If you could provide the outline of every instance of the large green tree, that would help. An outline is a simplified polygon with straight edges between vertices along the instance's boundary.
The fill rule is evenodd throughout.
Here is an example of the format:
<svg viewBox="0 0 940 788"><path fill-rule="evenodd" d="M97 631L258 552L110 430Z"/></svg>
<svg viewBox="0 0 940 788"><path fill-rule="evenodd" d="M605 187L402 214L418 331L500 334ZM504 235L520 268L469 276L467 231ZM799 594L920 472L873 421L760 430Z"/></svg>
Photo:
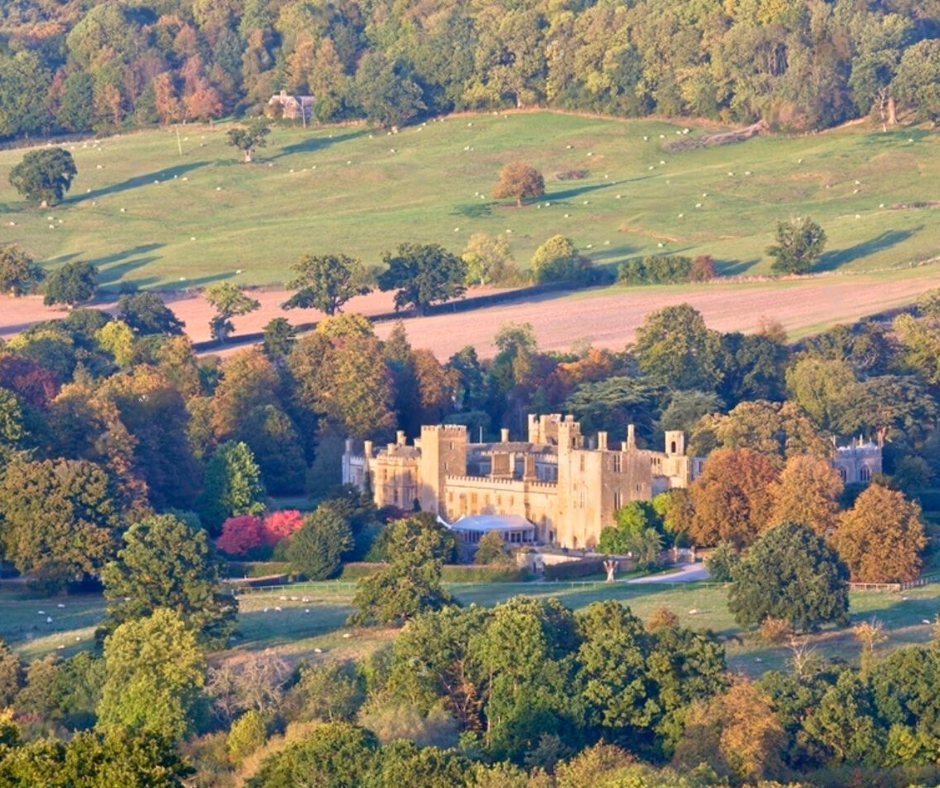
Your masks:
<svg viewBox="0 0 940 788"><path fill-rule="evenodd" d="M113 554L116 533L120 525L120 511L114 499L111 481L102 468L93 462L61 459L13 463L5 469L0 487L0 540L5 558L25 574L35 574L53 583L63 583L99 569L107 558Z"/></svg>
<svg viewBox="0 0 940 788"><path fill-rule="evenodd" d="M193 770L180 755L173 743L156 734L118 729L103 733L84 731L77 733L66 742L51 738L33 739L26 742L5 734L3 721L0 717L0 784L7 786L43 786L47 788L101 788L120 785L124 788L184 788Z"/></svg>
<svg viewBox="0 0 940 788"><path fill-rule="evenodd" d="M170 741L179 741L193 730L196 722L194 712L205 679L206 663L197 643L196 634L177 612L159 607L148 617L129 621L121 625L105 640L104 651L107 675L98 709L97 727L103 731L122 729L155 733Z"/></svg>
<svg viewBox="0 0 940 788"><path fill-rule="evenodd" d="M809 217L798 217L785 222L779 222L776 233L776 243L768 248L766 253L774 259L772 268L775 272L800 274L808 272L819 259L825 246L827 236L821 226Z"/></svg>
<svg viewBox="0 0 940 788"><path fill-rule="evenodd" d="M406 124L426 108L420 87L412 77L408 61L403 58L393 58L380 51L371 51L359 60L355 81L355 94L368 120L383 127L395 129Z"/></svg>
<svg viewBox="0 0 940 788"><path fill-rule="evenodd" d="M767 530L735 568L729 598L729 609L741 625L760 623L769 617L786 620L796 629L811 630L830 621L843 626L848 620L848 570L834 549L830 547L805 524L783 523Z"/></svg>
<svg viewBox="0 0 940 788"><path fill-rule="evenodd" d="M68 262L51 273L46 280L44 301L45 305L64 304L72 307L92 299L97 292L98 282L98 269L90 263L76 260Z"/></svg>
<svg viewBox="0 0 940 788"><path fill-rule="evenodd" d="M263 761L256 775L247 782L248 788L294 788L301 785L307 785L325 788L358 788L365 785L372 785L378 754L378 742L374 734L362 728L346 723L337 722L317 726L308 736L269 756Z"/></svg>
<svg viewBox="0 0 940 788"><path fill-rule="evenodd" d="M204 294L206 301L216 310L216 314L210 321L210 333L213 338L223 343L234 330L234 324L230 321L232 317L248 314L260 308L260 302L246 295L234 284L230 282L218 282L206 288Z"/></svg>
<svg viewBox="0 0 940 788"><path fill-rule="evenodd" d="M295 571L304 575L310 580L323 580L334 576L341 567L341 557L354 546L352 530L341 507L324 502L311 514L304 518L303 526L290 538L287 550L287 557Z"/></svg>
<svg viewBox="0 0 940 788"><path fill-rule="evenodd" d="M45 274L41 267L35 264L31 258L17 246L12 244L0 245L0 290L6 291L15 296L19 296L32 292L44 278Z"/></svg>
<svg viewBox="0 0 940 788"><path fill-rule="evenodd" d="M204 525L212 534L217 534L226 518L246 514L260 514L264 508L264 489L261 482L261 474L251 450L242 442L230 441L218 446L207 464L204 492L196 504Z"/></svg>
<svg viewBox="0 0 940 788"><path fill-rule="evenodd" d="M558 234L549 238L537 248L531 261L531 270L536 283L561 282L575 282L581 280L590 267L590 260L582 256L571 240L564 236Z"/></svg>
<svg viewBox="0 0 940 788"><path fill-rule="evenodd" d="M932 39L918 42L903 52L890 88L903 105L913 110L917 119L929 121L934 125L940 120L940 93L937 89L937 85L940 80L940 41Z"/></svg>
<svg viewBox="0 0 940 788"><path fill-rule="evenodd" d="M235 627L236 605L232 596L222 593L219 564L205 530L193 528L172 515L155 515L132 525L123 536L124 545L116 559L104 567L101 574L106 597L109 601L108 614L110 629L127 621L151 616L158 607L173 610L207 642L223 645Z"/></svg>
<svg viewBox="0 0 940 788"><path fill-rule="evenodd" d="M20 163L10 171L9 181L18 192L31 200L40 202L42 206L53 205L61 201L77 172L73 157L68 151L62 148L46 148L27 152Z"/></svg>
<svg viewBox="0 0 940 788"><path fill-rule="evenodd" d="M694 389L704 391L715 391L722 378L720 363L720 334L708 329L700 313L687 303L676 306L670 306L649 314L637 330L634 351L641 369L653 382L675 389Z"/></svg>
<svg viewBox="0 0 940 788"><path fill-rule="evenodd" d="M393 522L386 526L389 531L387 542L388 565L378 572L359 581L353 603L356 611L350 618L351 623L364 624L376 623L381 624L402 623L425 611L438 609L452 603L450 595L441 585L441 575L444 562L452 555L455 543L452 532L437 523L433 515L420 514Z"/></svg>
<svg viewBox="0 0 940 788"><path fill-rule="evenodd" d="M136 334L141 335L161 334L176 335L182 334L185 323L179 320L173 312L165 304L158 294L149 292L140 292L121 296L118 301L119 319L129 326Z"/></svg>
<svg viewBox="0 0 940 788"><path fill-rule="evenodd" d="M230 129L227 136L229 144L242 152L245 163L250 163L256 150L267 145L266 137L270 133L270 129L264 119L255 119L245 125Z"/></svg>
<svg viewBox="0 0 940 788"><path fill-rule="evenodd" d="M312 308L317 309L331 316L339 312L344 304L353 297L366 294L371 291L366 282L366 270L360 261L341 254L312 256L306 254L291 266L296 276L287 285L288 289L296 291L284 305L284 309L299 308Z"/></svg>
<svg viewBox="0 0 940 788"><path fill-rule="evenodd" d="M378 276L378 284L382 291L397 290L395 297L395 310L412 306L421 314L434 303L452 300L465 292L466 264L462 259L436 244L402 243L394 254L386 253L382 258L388 269Z"/></svg>

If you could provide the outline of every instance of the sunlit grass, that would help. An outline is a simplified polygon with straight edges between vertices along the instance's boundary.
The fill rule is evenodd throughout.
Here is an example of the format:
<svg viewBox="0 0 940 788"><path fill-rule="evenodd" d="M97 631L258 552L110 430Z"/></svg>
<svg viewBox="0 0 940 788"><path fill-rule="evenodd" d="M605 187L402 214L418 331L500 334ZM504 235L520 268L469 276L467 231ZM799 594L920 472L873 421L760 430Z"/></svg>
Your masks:
<svg viewBox="0 0 940 788"><path fill-rule="evenodd" d="M17 241L37 258L55 263L82 257L98 264L106 286L128 281L143 286L188 286L225 278L252 285L286 280L289 266L301 253L346 252L374 264L400 241L437 242L459 253L473 231L508 236L515 256L524 266L540 243L555 232L568 235L599 264L613 264L629 256L659 253L712 254L724 273L763 274L770 270L765 253L778 220L809 213L826 228L830 245L820 267L850 271L894 268L935 256L940 245L940 226L931 207L895 211L895 204L932 201L940 172L939 133L904 130L883 133L856 128L797 138L760 137L729 146L668 153L662 145L681 138L682 127L653 121L619 121L542 113L468 115L406 128L394 135L365 127L275 130L253 164L243 165L226 141L226 124L184 129L180 156L174 130L145 131L88 143L69 144L80 172L65 203L47 211L26 206L10 187L4 174L22 158L22 151L0 151L0 242ZM496 203L489 197L503 163L521 158L546 174L545 199L521 209ZM556 173L586 169L582 180L557 180Z"/></svg>

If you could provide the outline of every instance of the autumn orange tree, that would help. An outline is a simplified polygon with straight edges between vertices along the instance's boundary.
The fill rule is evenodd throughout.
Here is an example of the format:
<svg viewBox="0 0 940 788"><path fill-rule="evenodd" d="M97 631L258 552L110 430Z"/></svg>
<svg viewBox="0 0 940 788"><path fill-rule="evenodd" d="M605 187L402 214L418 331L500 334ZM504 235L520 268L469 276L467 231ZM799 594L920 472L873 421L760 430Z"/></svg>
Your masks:
<svg viewBox="0 0 940 788"><path fill-rule="evenodd" d="M701 475L690 487L691 502L694 512L690 525L690 536L696 544L706 546L714 545L721 541L729 542L739 549L750 545L771 522L774 502L770 487L778 480L779 460L747 449L718 449L707 458Z"/></svg>
<svg viewBox="0 0 940 788"><path fill-rule="evenodd" d="M839 499L844 486L840 474L824 459L804 454L792 456L787 462L780 476L779 482L773 485L771 489L774 499L772 522L797 522L807 525L819 535L825 537L835 530L838 523Z"/></svg>
<svg viewBox="0 0 940 788"><path fill-rule="evenodd" d="M770 701L752 681L740 679L725 691L705 701L699 701L692 705L686 716L684 732L676 748L674 764L691 769L706 763L722 777L732 778L734 783L776 778L784 772L782 757L787 739L785 732L772 707Z"/></svg>
<svg viewBox="0 0 940 788"><path fill-rule="evenodd" d="M857 499L853 508L843 513L839 526L831 541L850 570L853 581L875 583L908 581L917 578L922 565L921 552L926 544L920 506L906 498L903 493L873 483Z"/></svg>
<svg viewBox="0 0 940 788"><path fill-rule="evenodd" d="M510 162L504 166L500 174L500 178L493 192L494 198L499 199L510 197L516 198L517 206L521 207L524 199L543 196L545 192L543 175L530 166L522 162Z"/></svg>

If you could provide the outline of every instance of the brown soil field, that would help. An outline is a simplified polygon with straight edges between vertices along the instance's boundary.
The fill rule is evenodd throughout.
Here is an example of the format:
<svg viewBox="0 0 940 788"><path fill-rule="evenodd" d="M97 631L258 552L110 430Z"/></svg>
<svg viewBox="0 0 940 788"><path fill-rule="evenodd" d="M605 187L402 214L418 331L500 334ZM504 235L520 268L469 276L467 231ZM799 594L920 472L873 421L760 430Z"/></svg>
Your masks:
<svg viewBox="0 0 940 788"><path fill-rule="evenodd" d="M552 294L525 301L465 312L404 320L413 347L431 349L442 361L466 345L474 345L482 358L494 355L493 337L501 325L508 323L532 323L541 350L567 350L588 345L619 349L633 340L635 331L649 312L674 304L689 303L701 312L711 329L753 332L762 318L779 321L794 338L910 303L923 291L940 285L940 273L931 265L900 274L838 275L756 283L722 282L694 286L615 288L564 295ZM63 316L62 310L43 307L40 297L13 298L4 296L0 298L0 337L8 338L35 321ZM236 333L260 331L272 317L285 316L293 323L313 322L321 315L315 310L281 310L279 305L288 297L283 290L265 290L252 293L263 305L259 311L235 320ZM198 294L166 294L167 303L185 323L193 341L208 340L208 322L213 311ZM372 315L392 311L392 293L374 293L350 301L345 311ZM376 334L385 339L394 324L377 323ZM114 301L95 303L97 307L114 311Z"/></svg>
<svg viewBox="0 0 940 788"><path fill-rule="evenodd" d="M722 331L754 332L762 318L779 321L794 339L837 323L854 322L861 318L911 303L923 291L940 285L940 278L934 270L930 276L922 275L887 281L873 276L819 277L803 281L748 284L713 284L694 287L663 287L608 290L598 294L582 293L560 297L549 297L525 303L511 304L461 314L432 316L405 321L409 340L414 347L430 348L442 360L467 345L474 345L482 358L494 355L493 337L500 326L508 322L532 323L540 349L561 351L586 346L621 349L632 340L647 314L666 306L688 303L700 311L709 327ZM390 324L378 324L376 333L385 338L391 329Z"/></svg>

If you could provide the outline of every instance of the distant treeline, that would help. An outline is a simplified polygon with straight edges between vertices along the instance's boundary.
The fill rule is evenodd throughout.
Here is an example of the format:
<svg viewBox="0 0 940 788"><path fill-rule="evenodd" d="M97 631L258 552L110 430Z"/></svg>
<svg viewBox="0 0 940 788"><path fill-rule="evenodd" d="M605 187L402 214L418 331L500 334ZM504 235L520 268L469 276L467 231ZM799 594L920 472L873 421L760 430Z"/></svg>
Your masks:
<svg viewBox="0 0 940 788"><path fill-rule="evenodd" d="M737 124L763 119L774 127L803 130L827 127L870 113L890 124L898 111L906 118L936 120L940 115L940 0L628 0L624 2L574 0L509 3L496 0L405 2L346 0L312 3L305 0L11 0L0 5L0 139L212 118L231 113L259 112L277 90L314 96L313 118L326 123L362 117L392 127L419 117L454 111L543 106L627 116L699 116Z"/></svg>

